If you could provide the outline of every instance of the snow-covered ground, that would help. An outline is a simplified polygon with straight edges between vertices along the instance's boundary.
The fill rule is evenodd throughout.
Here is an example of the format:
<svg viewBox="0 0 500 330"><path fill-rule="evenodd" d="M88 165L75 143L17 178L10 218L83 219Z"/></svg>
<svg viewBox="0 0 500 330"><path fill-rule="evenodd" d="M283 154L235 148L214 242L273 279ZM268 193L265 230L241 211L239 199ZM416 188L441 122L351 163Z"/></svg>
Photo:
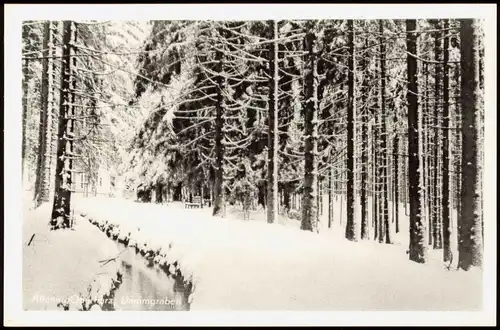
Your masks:
<svg viewBox="0 0 500 330"><path fill-rule="evenodd" d="M100 309L102 305L110 301L109 295L116 286L121 272L118 262L113 261L106 263L109 259L117 256L119 252L115 244L96 228L83 218L76 216L73 230L62 230L50 231L48 226L52 203L46 203L36 209L29 208L29 195L25 199L25 209L23 225L23 310L62 310L67 307L71 310Z"/></svg>
<svg viewBox="0 0 500 330"><path fill-rule="evenodd" d="M482 303L482 273L478 271L447 271L441 261L442 250L431 251L429 264L419 264L409 261L406 253L408 230L404 208L400 208L401 232L393 235L394 244L388 245L370 241L350 242L343 238L344 215L342 222L338 213L331 229L326 229L327 212L323 212L320 234L298 230L300 221L281 217L277 224L270 225L265 222L265 210L253 212L250 221L242 221L243 214L228 206L226 218L212 218L210 208L185 210L180 202L168 205L144 204L124 200L99 198L74 198L75 214L85 214L87 218L105 227L113 223L112 233L123 239L130 239L130 245L136 245L141 250L157 253L156 261L169 267L171 271L180 271L186 280L192 283L191 310L258 310L405 311L431 311L480 310ZM335 208L340 211L340 203Z"/></svg>

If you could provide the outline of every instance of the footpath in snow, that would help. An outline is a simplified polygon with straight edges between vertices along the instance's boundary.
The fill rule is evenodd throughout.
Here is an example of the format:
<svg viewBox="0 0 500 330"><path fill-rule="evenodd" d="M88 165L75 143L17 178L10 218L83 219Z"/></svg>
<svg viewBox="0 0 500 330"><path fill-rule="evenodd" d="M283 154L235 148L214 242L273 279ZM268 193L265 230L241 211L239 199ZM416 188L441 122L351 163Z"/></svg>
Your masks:
<svg viewBox="0 0 500 330"><path fill-rule="evenodd" d="M119 263L111 259L118 256L120 252L115 244L96 228L83 218L76 216L73 229L50 231L48 226L52 204L47 202L34 210L27 207L29 203L25 203L26 207L23 224L23 310L104 310L110 307L114 291L120 283L121 272Z"/></svg>
<svg viewBox="0 0 500 330"><path fill-rule="evenodd" d="M402 246L378 244L373 241L353 243L334 235L312 233L299 230L296 226L272 225L258 221L243 221L232 218L221 218L211 217L209 209L185 210L180 203L167 206L137 203L125 200L105 198L82 198L74 201L75 215L81 215L113 236L149 256L154 256L154 262L174 274L179 274L193 288L190 296L191 310L279 310L380 311L435 311L480 310L482 306L482 272L448 271L436 264L419 264L409 261Z"/></svg>

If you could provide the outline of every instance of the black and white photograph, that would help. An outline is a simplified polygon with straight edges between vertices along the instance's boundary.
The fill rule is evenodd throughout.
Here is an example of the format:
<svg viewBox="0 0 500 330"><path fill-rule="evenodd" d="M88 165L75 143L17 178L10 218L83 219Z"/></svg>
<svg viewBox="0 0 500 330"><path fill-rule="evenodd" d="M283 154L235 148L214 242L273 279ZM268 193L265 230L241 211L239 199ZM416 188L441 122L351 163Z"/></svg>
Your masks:
<svg viewBox="0 0 500 330"><path fill-rule="evenodd" d="M445 324L496 325L496 5L438 5L414 5L398 12L392 5L228 5L116 5L5 5L4 152L5 203L4 280L6 313L4 324L60 324L96 322L100 324L172 324L174 316L180 322L199 312L213 312L211 324L222 322L221 312L253 312L255 321L225 321L229 324L266 324L258 312L290 312L267 324L313 324L315 319L297 319L303 312L354 313L348 319L334 316L316 319L324 325L389 324L420 325L427 312L456 312L425 322L430 325ZM387 312L423 312L396 321ZM365 312L387 317L363 319ZM87 314L66 312L109 312Z"/></svg>

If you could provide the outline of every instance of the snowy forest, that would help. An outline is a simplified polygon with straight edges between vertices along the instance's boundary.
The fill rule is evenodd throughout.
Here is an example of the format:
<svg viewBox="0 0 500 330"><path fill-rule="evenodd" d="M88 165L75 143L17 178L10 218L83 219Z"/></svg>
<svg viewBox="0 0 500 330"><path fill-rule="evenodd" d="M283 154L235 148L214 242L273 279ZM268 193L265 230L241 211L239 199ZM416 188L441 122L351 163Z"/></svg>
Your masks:
<svg viewBox="0 0 500 330"><path fill-rule="evenodd" d="M193 308L256 308L219 292L226 305L219 305L208 297L212 277L200 275L215 267L204 264L199 253L211 253L228 278L250 270L251 260L271 272L269 283L290 282L281 289L290 296L269 299L268 308L296 309L363 308L399 309L402 301L408 309L429 308L470 308L474 297L481 294L474 272L483 266L484 70L484 34L482 21L473 19L397 19L389 20L151 21L24 21L22 25L22 169L26 217L35 217L37 223L24 225L24 249L39 249L47 239L62 243L56 251L78 249L83 241L56 239L57 232L78 232L85 225L97 230L93 237L104 234L129 247L182 283L183 290L196 293L185 302ZM357 266L344 274L344 286L362 282L359 267L374 263L361 272L380 279L362 289L365 295L373 294L372 306L361 298L340 302L308 302L308 293L284 273L311 278L313 267L319 283L339 266L327 264L334 259ZM381 281L391 282L403 300L395 302L377 294L385 286ZM99 266L117 264L121 252L114 255L88 257ZM401 291L407 278L427 278L412 291ZM95 297L78 306L79 310L107 307ZM306 285L331 296L343 296L345 291L330 291L314 283ZM123 273L109 285L117 292L126 285ZM240 297L250 292L235 281L231 287ZM25 263L42 255L24 250ZM449 301L429 299L428 293L447 296ZM110 297L101 287L98 297ZM400 265L384 271L385 264ZM473 289L460 292L470 282ZM417 274L432 270L431 276Z"/></svg>

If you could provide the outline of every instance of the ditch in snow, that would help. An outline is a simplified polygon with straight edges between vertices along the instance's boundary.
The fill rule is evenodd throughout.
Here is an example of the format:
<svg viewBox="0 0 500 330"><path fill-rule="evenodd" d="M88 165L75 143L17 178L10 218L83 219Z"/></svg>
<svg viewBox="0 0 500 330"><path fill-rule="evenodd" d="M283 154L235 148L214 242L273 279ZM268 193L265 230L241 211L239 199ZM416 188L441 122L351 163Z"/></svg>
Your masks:
<svg viewBox="0 0 500 330"><path fill-rule="evenodd" d="M117 261L121 263L123 273L122 278L122 282L114 293L114 297L113 306L104 310L125 311L185 311L189 310L188 293L186 288L163 270L153 265L145 258L136 252L135 248L127 247L121 243L117 243L119 249L121 253Z"/></svg>

